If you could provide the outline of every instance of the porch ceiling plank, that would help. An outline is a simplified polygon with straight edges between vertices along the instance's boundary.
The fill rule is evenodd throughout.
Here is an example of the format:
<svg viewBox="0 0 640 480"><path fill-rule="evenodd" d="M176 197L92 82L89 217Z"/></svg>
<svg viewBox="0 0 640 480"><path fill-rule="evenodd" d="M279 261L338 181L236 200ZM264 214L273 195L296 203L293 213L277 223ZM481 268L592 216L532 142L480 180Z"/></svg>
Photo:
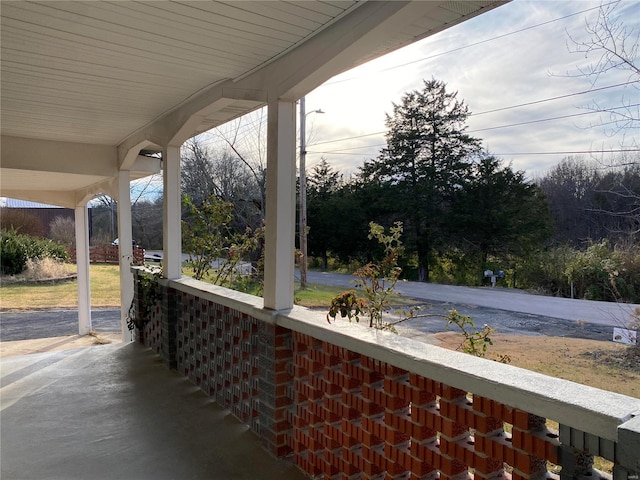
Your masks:
<svg viewBox="0 0 640 480"><path fill-rule="evenodd" d="M341 0L340 1L330 2L326 1L306 2L292 3L294 2L282 2L290 8L301 16L305 16L307 10L314 14L321 14L329 17L334 18L353 7L353 2Z"/></svg>
<svg viewBox="0 0 640 480"><path fill-rule="evenodd" d="M21 30L13 26L5 26L4 37L6 41L21 42L22 49L15 52L22 55L29 52L46 49L64 54L67 59L88 58L93 58L95 62L100 61L103 65L120 66L132 66L136 70L146 71L152 68L179 68L196 71L200 74L214 74L219 73L220 69L229 65L239 65L238 58L230 54L214 56L217 62L193 60L189 51L179 56L170 56L165 52L159 52L141 51L129 45L110 44L106 49L100 40L77 36L69 37L61 37L55 31L47 35L27 30ZM249 59L246 63L253 60Z"/></svg>
<svg viewBox="0 0 640 480"><path fill-rule="evenodd" d="M221 2L194 2L188 2L176 3L172 5L172 10L189 18L195 18L205 21L213 28L222 28L233 37L243 37L248 36L260 42L260 38L281 40L290 45L298 41L306 35L309 31L296 25L286 25L282 22L254 14L250 10L253 2L238 2L231 4L225 4Z"/></svg>
<svg viewBox="0 0 640 480"><path fill-rule="evenodd" d="M148 22L150 17L161 28L171 28L177 31L188 32L195 36L206 45L215 45L219 47L223 46L231 52L246 49L251 49L253 53L260 55L271 55L274 51L278 52L290 44L284 41L266 41L266 38L255 35L251 36L247 35L240 36L229 29L223 31L219 28L212 28L211 24L199 18L191 18L171 10L172 5L165 5L170 2L157 3L159 2L146 3L142 2L121 2L114 5L119 8L126 8L129 15L138 15L142 21Z"/></svg>
<svg viewBox="0 0 640 480"><path fill-rule="evenodd" d="M243 47L250 47L256 45L265 48L274 48L280 51L290 45L289 41L261 34L254 31L241 31L235 30L223 22L219 22L212 23L210 18L204 18L198 15L191 9L186 9L180 4L173 2L140 2L130 7L135 8L146 6L154 16L158 15L178 23L183 23L188 26L192 26L208 30L213 39L226 44L232 51L239 46Z"/></svg>

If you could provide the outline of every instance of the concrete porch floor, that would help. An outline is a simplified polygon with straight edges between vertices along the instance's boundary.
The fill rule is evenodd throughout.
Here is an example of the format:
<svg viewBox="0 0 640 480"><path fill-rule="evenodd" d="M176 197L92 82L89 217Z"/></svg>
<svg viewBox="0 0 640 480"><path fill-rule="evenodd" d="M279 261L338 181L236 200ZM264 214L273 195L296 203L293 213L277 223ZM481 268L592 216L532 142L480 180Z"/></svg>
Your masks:
<svg viewBox="0 0 640 480"><path fill-rule="evenodd" d="M1 363L0 476L3 480L52 479L177 479L239 479L302 479L306 478L294 465L271 457L261 446L257 437L235 418L192 384L164 366L157 355L137 344L119 344L3 358Z"/></svg>

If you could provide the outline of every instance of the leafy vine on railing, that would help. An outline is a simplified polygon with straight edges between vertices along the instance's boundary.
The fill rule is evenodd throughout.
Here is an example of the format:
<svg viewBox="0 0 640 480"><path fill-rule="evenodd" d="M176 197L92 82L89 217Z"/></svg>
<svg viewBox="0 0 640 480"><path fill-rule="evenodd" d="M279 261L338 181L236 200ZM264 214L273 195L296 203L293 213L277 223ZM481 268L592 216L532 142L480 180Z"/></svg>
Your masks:
<svg viewBox="0 0 640 480"><path fill-rule="evenodd" d="M155 306L162 298L162 291L158 282L159 278L161 277L162 271L161 267L151 266L138 271L137 277L138 299L134 298L129 309L127 317L127 326L130 331L136 330L141 331L150 320Z"/></svg>

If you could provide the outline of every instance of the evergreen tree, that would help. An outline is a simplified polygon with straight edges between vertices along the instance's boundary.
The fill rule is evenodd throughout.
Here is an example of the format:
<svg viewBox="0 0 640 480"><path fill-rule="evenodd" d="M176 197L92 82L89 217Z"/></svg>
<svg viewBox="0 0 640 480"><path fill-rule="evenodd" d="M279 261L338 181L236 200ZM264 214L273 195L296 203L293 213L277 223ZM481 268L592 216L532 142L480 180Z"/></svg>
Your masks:
<svg viewBox="0 0 640 480"><path fill-rule="evenodd" d="M424 82L424 88L406 93L399 104L394 104L392 115L387 115L387 147L382 150L378 158L365 163L361 170L361 176L367 182L378 184L388 197L379 199L388 206L391 202L398 216L393 220L402 220L405 226L406 246L416 250L418 261L418 277L420 281L429 281L430 256L444 243L445 234L443 222L453 195L465 181L471 167L470 157L480 149L480 140L465 134L467 118L470 114L467 106L457 98L457 92L447 92L445 82L433 79Z"/></svg>
<svg viewBox="0 0 640 480"><path fill-rule="evenodd" d="M340 221L341 212L337 207L337 197L342 184L342 175L333 169L326 160L322 159L320 163L312 169L308 177L307 194L307 224L309 229L308 240L308 249L311 256L321 257L323 269L328 267L328 252L330 248L335 224Z"/></svg>
<svg viewBox="0 0 640 480"><path fill-rule="evenodd" d="M524 255L541 245L552 233L551 218L547 201L539 187L526 181L523 171L515 171L509 166L503 166L498 158L491 156L481 156L478 162L473 165L472 173L462 189L458 192L449 218L452 223L451 229L456 244L463 250L479 257L478 274L484 270L489 256L493 256Z"/></svg>

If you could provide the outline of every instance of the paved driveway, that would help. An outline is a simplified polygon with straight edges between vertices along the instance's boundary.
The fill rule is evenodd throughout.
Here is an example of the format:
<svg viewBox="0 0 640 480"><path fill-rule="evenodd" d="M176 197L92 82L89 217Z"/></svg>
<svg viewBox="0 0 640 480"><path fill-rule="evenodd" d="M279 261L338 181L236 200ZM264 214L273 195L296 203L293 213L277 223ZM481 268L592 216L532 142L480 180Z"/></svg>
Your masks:
<svg viewBox="0 0 640 480"><path fill-rule="evenodd" d="M23 340L72 335L78 334L78 310L56 309L52 310L31 311L12 313L0 312L0 340L5 341ZM120 332L120 309L111 308L109 309L92 309L92 329L99 332Z"/></svg>

